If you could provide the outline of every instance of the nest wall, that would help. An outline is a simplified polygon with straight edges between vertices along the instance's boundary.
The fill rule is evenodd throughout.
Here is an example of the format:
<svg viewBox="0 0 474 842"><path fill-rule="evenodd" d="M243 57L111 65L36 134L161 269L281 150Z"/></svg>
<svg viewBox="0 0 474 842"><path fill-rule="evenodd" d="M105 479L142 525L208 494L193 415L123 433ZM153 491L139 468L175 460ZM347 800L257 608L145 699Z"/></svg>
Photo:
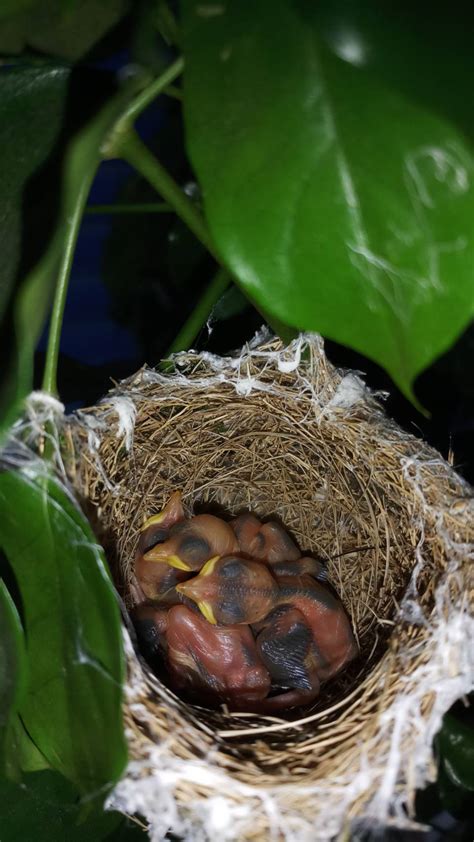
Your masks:
<svg viewBox="0 0 474 842"><path fill-rule="evenodd" d="M68 452L67 473L106 547L119 593L128 608L132 603L130 584L134 554L142 519L160 510L171 493L180 488L188 514L206 510L229 517L250 509L262 518L276 517L288 528L302 550L327 559L329 575L349 614L360 648L360 656L341 676L324 685L315 705L280 718L206 710L186 704L159 682L136 652L130 625L124 627L129 674L124 713L131 756L128 772L116 789L111 804L128 812L140 811L149 821L151 839L161 839L169 829L189 840L211 839L217 832L222 839L329 839L346 832L352 822L410 824L414 790L434 777L432 739L448 706L474 686L472 570L474 528L472 491L433 450L395 426L355 373L336 371L327 361L320 338L304 335L287 347L261 337L233 358L190 353L176 355L173 375L145 369L121 384L98 406L77 413L62 426Z"/></svg>

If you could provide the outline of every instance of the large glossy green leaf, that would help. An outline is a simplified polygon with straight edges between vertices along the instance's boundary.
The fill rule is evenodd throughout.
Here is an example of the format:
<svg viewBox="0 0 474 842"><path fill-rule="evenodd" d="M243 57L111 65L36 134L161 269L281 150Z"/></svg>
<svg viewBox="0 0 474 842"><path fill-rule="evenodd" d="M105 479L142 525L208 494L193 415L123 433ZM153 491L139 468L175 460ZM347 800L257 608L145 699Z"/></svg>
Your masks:
<svg viewBox="0 0 474 842"><path fill-rule="evenodd" d="M3 581L0 578L0 777L4 774L12 775L11 765L14 760L12 748L14 741L13 731L16 715L26 684L26 663L25 644L23 631L16 607Z"/></svg>
<svg viewBox="0 0 474 842"><path fill-rule="evenodd" d="M324 44L310 3L294 0L258 0L251 4L203 4L196 0L184 0L185 112L189 151L203 190L206 213L218 250L247 293L272 315L297 328L314 330L360 351L384 366L407 396L416 375L451 344L471 318L474 307L474 170L471 152L459 130L447 120L367 72L337 58Z"/></svg>
<svg viewBox="0 0 474 842"><path fill-rule="evenodd" d="M70 236L82 214L92 182L101 159L101 146L108 133L130 98L136 91L136 83L133 81L115 95L73 138L67 146L64 160L60 199L60 211L57 226L39 261L22 281L13 304L13 318L14 328L11 357L3 369L0 385L0 429L8 427L18 413L22 400L32 386L32 369L34 349L48 313L55 284L57 280L59 263L70 253ZM12 126L12 140L16 137L17 128Z"/></svg>
<svg viewBox="0 0 474 842"><path fill-rule="evenodd" d="M126 761L121 709L124 672L119 606L106 566L103 554L84 518L55 480L29 470L22 472L6 471L0 474L0 542L14 571L22 597L29 669L28 685L19 711L29 734L51 766L71 781L83 795L96 795L104 791L120 776Z"/></svg>
<svg viewBox="0 0 474 842"><path fill-rule="evenodd" d="M380 78L407 96L455 121L473 140L474 136L474 109L470 93L471 81L474 76L474 52L472 48L472 33L474 25L474 5L463 0L455 0L449 5L433 3L429 0L398 0L397 4L390 0L319 0L310 7L325 40L336 55L355 66L368 68Z"/></svg>

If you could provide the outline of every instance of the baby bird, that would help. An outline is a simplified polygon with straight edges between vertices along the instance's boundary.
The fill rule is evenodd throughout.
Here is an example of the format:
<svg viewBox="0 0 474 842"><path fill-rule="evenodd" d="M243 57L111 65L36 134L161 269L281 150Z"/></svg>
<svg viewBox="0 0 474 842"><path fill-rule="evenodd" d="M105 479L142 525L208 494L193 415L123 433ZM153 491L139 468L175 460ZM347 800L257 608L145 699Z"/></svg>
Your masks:
<svg viewBox="0 0 474 842"><path fill-rule="evenodd" d="M290 605L301 613L312 634L318 653L318 662L317 671L320 682L326 681L337 673L358 654L358 647L354 637L349 619L340 600L311 576L307 574L300 577L284 576L278 578L279 590L278 603Z"/></svg>
<svg viewBox="0 0 474 842"><path fill-rule="evenodd" d="M256 636L257 650L271 677L272 685L287 689L260 702L254 703L251 710L255 712L269 713L309 704L318 696L321 684L336 674L357 654L358 650L348 619L340 602L309 576L304 576L296 588L289 585L290 577L281 583L282 597L291 600L290 604L283 604L275 610L263 621L251 626Z"/></svg>
<svg viewBox="0 0 474 842"><path fill-rule="evenodd" d="M270 675L258 656L253 636L248 626L230 626L222 628L210 625L202 616L195 614L184 606L174 606L169 612L167 638L167 661L172 684L175 689L188 692L199 700L215 705L218 701L227 703L233 710L248 710L252 704L264 699L270 690Z"/></svg>
<svg viewBox="0 0 474 842"><path fill-rule="evenodd" d="M164 562L179 570L191 572L200 570L203 564L215 556L226 556L239 550L238 542L230 525L221 519L209 514L196 515L191 520L178 523L170 529L169 536L164 542L157 545L143 556L147 562L160 563Z"/></svg>
<svg viewBox="0 0 474 842"><path fill-rule="evenodd" d="M285 530L275 521L263 523L250 513L246 513L231 521L231 525L239 542L240 550L243 554L254 559L267 562L271 564L296 560L301 556L297 547Z"/></svg>
<svg viewBox="0 0 474 842"><path fill-rule="evenodd" d="M135 574L137 582L132 589L137 602L144 599L157 600L172 589L177 584L185 580L190 575L167 564L157 565L147 559L148 551L160 542L166 541L170 533L170 529L184 520L184 513L182 505L180 492L175 492L161 512L149 518L145 523L140 534L138 545L135 557Z"/></svg>
<svg viewBox="0 0 474 842"><path fill-rule="evenodd" d="M231 624L255 623L264 618L275 606L275 601L279 595L278 585L270 570L264 564L232 555L221 558L216 557L209 560L204 566L199 575L177 586L176 591L194 601L207 621L212 624Z"/></svg>
<svg viewBox="0 0 474 842"><path fill-rule="evenodd" d="M185 518L180 491L176 491L171 496L162 511L148 518L143 525L141 530L137 552L144 554L156 544L166 539L169 529L177 523L184 520Z"/></svg>
<svg viewBox="0 0 474 842"><path fill-rule="evenodd" d="M273 685L288 689L296 689L318 693L320 685L318 670L321 659L313 634L302 613L292 606L284 605L272 612L259 624L253 626L253 631L257 633L256 642L259 654L270 675Z"/></svg>

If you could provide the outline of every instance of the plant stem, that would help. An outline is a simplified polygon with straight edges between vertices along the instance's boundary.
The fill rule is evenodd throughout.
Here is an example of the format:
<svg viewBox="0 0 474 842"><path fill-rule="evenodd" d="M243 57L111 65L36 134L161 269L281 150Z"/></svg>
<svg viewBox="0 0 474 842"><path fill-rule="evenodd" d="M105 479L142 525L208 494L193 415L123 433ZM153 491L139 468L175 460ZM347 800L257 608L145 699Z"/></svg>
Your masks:
<svg viewBox="0 0 474 842"><path fill-rule="evenodd" d="M65 222L64 246L60 261L50 323L42 388L51 394L57 395L57 370L61 331L70 273L82 217L85 210L88 193L95 173L95 169L86 175L80 190L75 199L75 203ZM182 71L185 61L180 57L166 69L164 73L136 96L127 106L116 123L101 152L103 158L108 154L108 150L132 133L131 124L162 90L169 86Z"/></svg>
<svg viewBox="0 0 474 842"><path fill-rule="evenodd" d="M151 184L163 198L174 210L218 262L220 261L203 217L165 169L143 143L134 131L130 130L120 137L115 136L114 150L115 154L125 160Z"/></svg>
<svg viewBox="0 0 474 842"><path fill-rule="evenodd" d="M190 347L201 329L206 322L214 305L224 292L231 280L227 270L221 267L216 273L199 301L173 341L168 350L166 356L181 350L184 350Z"/></svg>
<svg viewBox="0 0 474 842"><path fill-rule="evenodd" d="M94 215L97 214L114 214L129 213L133 214L138 213L168 213L174 211L167 203L156 203L138 203L104 204L96 204L90 205L85 208L85 213Z"/></svg>
<svg viewBox="0 0 474 842"><path fill-rule="evenodd" d="M120 132L131 126L144 109L178 77L182 73L184 66L184 59L180 56L155 80L137 95L137 96L128 106L117 123L116 130Z"/></svg>
<svg viewBox="0 0 474 842"><path fill-rule="evenodd" d="M173 85L169 85L163 92L164 94L177 100L182 101L182 93L179 87Z"/></svg>
<svg viewBox="0 0 474 842"><path fill-rule="evenodd" d="M167 43L177 45L179 42L179 31L176 19L166 3L162 0L158 2L155 14L155 25L158 31Z"/></svg>
<svg viewBox="0 0 474 842"><path fill-rule="evenodd" d="M66 224L66 232L61 260L59 267L49 329L48 341L42 386L43 390L57 397L57 370L61 332L69 279L74 256L75 248L82 218L92 178L86 178L75 205L73 211Z"/></svg>

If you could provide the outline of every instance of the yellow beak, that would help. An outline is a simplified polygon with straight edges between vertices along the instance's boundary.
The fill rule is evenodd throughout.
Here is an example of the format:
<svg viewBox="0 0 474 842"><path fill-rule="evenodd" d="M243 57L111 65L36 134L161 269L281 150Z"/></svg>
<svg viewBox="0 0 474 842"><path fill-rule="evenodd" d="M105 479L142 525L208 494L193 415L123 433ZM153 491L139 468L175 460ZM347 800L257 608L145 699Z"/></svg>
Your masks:
<svg viewBox="0 0 474 842"><path fill-rule="evenodd" d="M143 559L148 562L164 563L177 569L188 571L192 570L178 555L166 555L159 551L158 547L155 547L144 554Z"/></svg>

